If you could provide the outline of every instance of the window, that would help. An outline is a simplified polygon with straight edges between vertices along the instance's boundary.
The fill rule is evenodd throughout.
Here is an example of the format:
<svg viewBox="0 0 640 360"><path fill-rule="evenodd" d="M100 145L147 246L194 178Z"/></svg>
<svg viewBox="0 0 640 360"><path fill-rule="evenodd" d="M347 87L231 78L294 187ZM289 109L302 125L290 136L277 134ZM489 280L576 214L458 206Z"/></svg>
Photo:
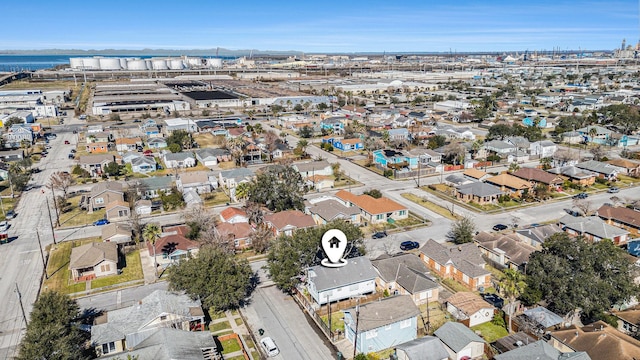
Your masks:
<svg viewBox="0 0 640 360"><path fill-rule="evenodd" d="M105 265L101 265L101 272L109 272L110 270L110 264L103 264Z"/></svg>
<svg viewBox="0 0 640 360"><path fill-rule="evenodd" d="M438 272L440 269L440 264L436 263L435 264L435 268Z"/></svg>
<svg viewBox="0 0 640 360"><path fill-rule="evenodd" d="M411 326L412 321L411 319L407 319L400 322L400 327L401 329L406 328Z"/></svg>
<svg viewBox="0 0 640 360"><path fill-rule="evenodd" d="M372 329L374 330L367 331L365 337L367 339L369 339L376 338L378 334L377 333L377 329Z"/></svg>
<svg viewBox="0 0 640 360"><path fill-rule="evenodd" d="M164 321L168 318L167 317L166 315L162 315L161 317L160 315L160 320L163 321Z"/></svg>
<svg viewBox="0 0 640 360"><path fill-rule="evenodd" d="M116 348L115 347L115 342L112 342L108 343L102 344L102 353L104 354L108 354L112 352L115 352Z"/></svg>
<svg viewBox="0 0 640 360"><path fill-rule="evenodd" d="M380 214L376 215L376 220L380 220L384 219L385 214Z"/></svg>
<svg viewBox="0 0 640 360"><path fill-rule="evenodd" d="M398 216L402 216L406 215L406 210L400 210L398 214L400 215Z"/></svg>
<svg viewBox="0 0 640 360"><path fill-rule="evenodd" d="M468 284L469 282L469 277L465 274L463 274L463 282Z"/></svg>
<svg viewBox="0 0 640 360"><path fill-rule="evenodd" d="M104 199L102 198L95 198L95 203L98 204L104 204Z"/></svg>

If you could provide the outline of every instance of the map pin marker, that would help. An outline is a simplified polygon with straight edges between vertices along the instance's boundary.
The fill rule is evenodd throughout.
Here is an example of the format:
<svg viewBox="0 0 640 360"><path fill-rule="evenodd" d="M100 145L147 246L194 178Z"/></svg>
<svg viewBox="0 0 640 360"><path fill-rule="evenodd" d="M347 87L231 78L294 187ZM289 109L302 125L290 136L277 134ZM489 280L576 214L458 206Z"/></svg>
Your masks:
<svg viewBox="0 0 640 360"><path fill-rule="evenodd" d="M321 242L324 251L328 258L321 261L321 265L329 267L338 267L346 265L347 261L342 258L346 249L347 243L347 237L341 230L335 229L330 229L323 234Z"/></svg>

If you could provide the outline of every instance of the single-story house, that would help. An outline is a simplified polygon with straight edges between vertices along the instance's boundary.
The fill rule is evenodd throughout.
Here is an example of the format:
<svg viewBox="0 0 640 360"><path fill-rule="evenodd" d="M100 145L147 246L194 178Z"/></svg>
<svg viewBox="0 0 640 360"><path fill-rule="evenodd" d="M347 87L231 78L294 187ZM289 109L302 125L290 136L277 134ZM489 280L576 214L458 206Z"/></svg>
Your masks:
<svg viewBox="0 0 640 360"><path fill-rule="evenodd" d="M384 197L377 199L365 194L360 195L356 195L348 191L340 190L335 194L336 198L346 206L357 206L361 211L362 219L366 222L373 224L391 222L408 218L408 208L388 198Z"/></svg>
<svg viewBox="0 0 640 360"><path fill-rule="evenodd" d="M313 227L316 225L313 217L298 210L287 210L265 215L264 218L264 223L271 228L275 236L286 235L291 236L293 232L299 229Z"/></svg>
<svg viewBox="0 0 640 360"><path fill-rule="evenodd" d="M458 321L469 327L471 327L491 321L493 317L495 309L492 305L487 302L478 295L471 292L458 292L446 299L447 311Z"/></svg>
<svg viewBox="0 0 640 360"><path fill-rule="evenodd" d="M468 168L463 171L462 176L470 180L475 181L483 181L490 176L489 174L484 171L478 169L472 168Z"/></svg>
<svg viewBox="0 0 640 360"><path fill-rule="evenodd" d="M152 210L152 201L150 200L146 200L142 199L137 201L136 201L134 205L134 211L139 215L147 215L151 214Z"/></svg>
<svg viewBox="0 0 640 360"><path fill-rule="evenodd" d="M434 332L434 335L441 340L446 347L450 359L460 360L466 357L466 359L473 359L482 358L486 342L465 325L457 322L447 322Z"/></svg>
<svg viewBox="0 0 640 360"><path fill-rule="evenodd" d="M356 336L356 322L357 324L357 345L355 351L361 353L367 353L376 352L417 338L417 317L421 313L409 296L400 295L369 303L359 306L359 313L356 317L356 308L344 310L344 318L345 336L348 341L354 344Z"/></svg>
<svg viewBox="0 0 640 360"><path fill-rule="evenodd" d="M145 174L157 170L157 164L155 158L151 157L143 156L139 156L130 160L131 165L133 173L140 173Z"/></svg>
<svg viewBox="0 0 640 360"><path fill-rule="evenodd" d="M326 267L322 265L313 266L307 270L306 283L306 287L310 295L318 305L323 305L329 302L344 300L352 297L371 293L375 292L377 274L371 262L367 257L361 256L362 257L351 258L347 260L347 264L341 267Z"/></svg>
<svg viewBox="0 0 640 360"><path fill-rule="evenodd" d="M428 335L424 337L415 339L395 346L397 360L449 360L449 355L447 350L441 340L436 337Z"/></svg>
<svg viewBox="0 0 640 360"><path fill-rule="evenodd" d="M629 231L615 226L610 225L600 218L596 216L584 217L577 217L569 215L566 215L559 219L558 220L558 224L564 231L573 236L582 236L589 241L596 242L606 239L610 239L617 245L621 245L626 243L628 239Z"/></svg>
<svg viewBox="0 0 640 360"><path fill-rule="evenodd" d="M142 147L142 139L138 137L133 137L135 138L119 138L115 140L115 143L116 151L122 152L131 151L137 151L137 149Z"/></svg>
<svg viewBox="0 0 640 360"><path fill-rule="evenodd" d="M81 168L89 172L92 177L101 176L103 173L103 169L110 163L115 162L115 156L112 154L97 154L93 155L88 155L80 156L78 164Z"/></svg>
<svg viewBox="0 0 640 360"><path fill-rule="evenodd" d="M473 202L481 205L490 204L494 204L498 202L498 198L504 193L499 187L482 182L473 182L471 183L457 186L455 192L456 199L466 203Z"/></svg>
<svg viewBox="0 0 640 360"><path fill-rule="evenodd" d="M487 183L499 187L502 192L514 197L518 198L522 196L525 191L531 191L532 186L529 182L509 174L504 173L499 175L491 177L486 178L485 181Z"/></svg>
<svg viewBox="0 0 640 360"><path fill-rule="evenodd" d="M590 171L581 169L571 165L546 170L550 173L554 174L561 175L568 178L572 183L577 184L581 186L589 186L594 184L597 175Z"/></svg>
<svg viewBox="0 0 640 360"><path fill-rule="evenodd" d="M532 187L533 188L541 184L545 186L549 189L556 189L564 183L564 179L558 175L550 173L541 169L528 167L523 167L510 174L516 177L529 182Z"/></svg>
<svg viewBox="0 0 640 360"><path fill-rule="evenodd" d="M590 359L595 360L624 359L640 359L640 341L628 335L624 334L601 320L582 327L571 326L570 328L550 332L549 344L559 351L568 353L577 352L586 353Z"/></svg>
<svg viewBox="0 0 640 360"><path fill-rule="evenodd" d="M431 275L428 269L422 260L413 254L404 253L393 256L384 255L372 261L372 263L379 275L376 282L379 287L386 290L391 294L410 295L416 305L419 305L438 300L439 296L439 286Z"/></svg>
<svg viewBox="0 0 640 360"><path fill-rule="evenodd" d="M248 222L223 222L215 226L216 232L223 238L227 239L234 242L234 247L239 250L244 249L250 247L252 243L251 236L253 229Z"/></svg>
<svg viewBox="0 0 640 360"><path fill-rule="evenodd" d="M155 241L155 245L147 241L147 245L149 252L149 256L154 257L154 247L155 249L155 255L158 266L163 268L183 259L187 259L197 253L200 247L200 243L191 240L187 238L180 232L173 232L171 233L166 233Z"/></svg>
<svg viewBox="0 0 640 360"><path fill-rule="evenodd" d="M110 242L120 244L124 244L132 242L132 231L131 227L127 224L123 223L111 223L106 225L102 226L101 231L101 237L104 242Z"/></svg>
<svg viewBox="0 0 640 360"><path fill-rule="evenodd" d="M522 241L518 235L514 233L510 234L488 233L483 231L478 233L474 236L474 240L484 257L490 260L496 268L509 268L524 271L525 264L529 261L529 256L537 249L532 246Z"/></svg>
<svg viewBox="0 0 640 360"><path fill-rule="evenodd" d="M596 211L596 215L598 216L608 224L611 225L626 229L636 234L640 233L640 212L624 207L616 207L608 205L603 205Z"/></svg>
<svg viewBox="0 0 640 360"><path fill-rule="evenodd" d="M582 162L575 165L577 168L595 173L599 178L608 180L612 180L617 178L617 174L621 171L618 167L607 163L600 162L600 161L591 160L589 161Z"/></svg>
<svg viewBox="0 0 640 360"><path fill-rule="evenodd" d="M485 262L482 258L481 252L475 244L468 243L455 246L447 247L430 238L420 249L420 257L431 271L443 278L451 278L459 282L469 289L475 291L482 287L487 287L491 286L491 273L485 269Z"/></svg>
<svg viewBox="0 0 640 360"><path fill-rule="evenodd" d="M495 355L494 360L520 360L525 359L548 360L592 360L585 352L575 352L572 350L568 350L564 353L555 348L549 343L543 340L540 340L535 342L527 344L522 344L522 346L501 354Z"/></svg>
<svg viewBox="0 0 640 360"><path fill-rule="evenodd" d="M163 157L164 164L167 169L178 168L183 168L194 167L196 164L196 159L192 152L179 152L177 153L165 153Z"/></svg>
<svg viewBox="0 0 640 360"><path fill-rule="evenodd" d="M220 219L222 222L235 223L240 223L238 222L247 223L249 220L246 211L236 207L228 207L220 212Z"/></svg>
<svg viewBox="0 0 640 360"><path fill-rule="evenodd" d="M360 224L360 210L355 206L345 206L341 201L330 198L328 199L322 199L322 201L310 201L305 211L312 216L316 224L321 225L339 219L349 223L356 224Z"/></svg>
<svg viewBox="0 0 640 360"><path fill-rule="evenodd" d="M120 200L116 200L111 202L106 205L106 219L110 221L116 221L121 220L128 219L131 213L130 208L128 203Z"/></svg>
<svg viewBox="0 0 640 360"><path fill-rule="evenodd" d="M541 249L542 245L547 238L555 233L562 231L562 230L558 225L554 224L545 224L547 225L517 229L516 234L527 244L532 246L537 249Z"/></svg>
<svg viewBox="0 0 640 360"><path fill-rule="evenodd" d="M175 178L172 176L157 176L153 177L136 179L130 183L130 187L137 189L138 195L144 198L156 198L160 196L160 193L170 194L174 185Z"/></svg>
<svg viewBox="0 0 640 360"><path fill-rule="evenodd" d="M90 280L95 278L117 274L118 256L118 244L110 242L95 242L72 248L69 265L69 269L71 270L72 276L75 281L83 281Z"/></svg>
<svg viewBox="0 0 640 360"><path fill-rule="evenodd" d="M621 169L620 173L627 175L636 177L640 176L640 162L637 162L626 159L618 158L620 159L614 159L607 161L607 163L620 169Z"/></svg>
<svg viewBox="0 0 640 360"><path fill-rule="evenodd" d="M208 171L189 171L185 172L182 172L178 174L176 182L177 189L182 192L189 190L195 190L199 194L210 193L214 188L214 182L217 186L217 180L213 174Z"/></svg>
<svg viewBox="0 0 640 360"><path fill-rule="evenodd" d="M109 204L116 201L124 202L124 193L123 186L121 183L113 181L107 181L96 183L92 188L90 194L90 210L92 211L106 207Z"/></svg>
<svg viewBox="0 0 640 360"><path fill-rule="evenodd" d="M152 138L147 140L146 146L150 149L162 149L168 147L168 145L165 139L160 137L154 137Z"/></svg>
<svg viewBox="0 0 640 360"><path fill-rule="evenodd" d="M301 174L302 178L307 178L311 176L317 175L332 176L333 172L332 164L325 160L320 161L316 161L300 163L295 163L291 166Z"/></svg>
<svg viewBox="0 0 640 360"><path fill-rule="evenodd" d="M202 164L207 167L212 167L217 166L219 162L227 161L231 161L231 155L228 149L214 148L203 148L195 151L195 156L198 161Z"/></svg>

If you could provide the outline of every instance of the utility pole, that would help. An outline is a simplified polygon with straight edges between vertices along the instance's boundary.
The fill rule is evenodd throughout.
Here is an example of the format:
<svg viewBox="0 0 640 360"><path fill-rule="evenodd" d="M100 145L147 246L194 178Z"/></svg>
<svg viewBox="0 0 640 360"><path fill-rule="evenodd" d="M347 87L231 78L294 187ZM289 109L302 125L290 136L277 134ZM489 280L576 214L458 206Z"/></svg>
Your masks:
<svg viewBox="0 0 640 360"><path fill-rule="evenodd" d="M333 334L331 326L332 326L332 321L331 304L328 293L327 296L328 314L328 322L329 328L330 340L333 341Z"/></svg>
<svg viewBox="0 0 640 360"><path fill-rule="evenodd" d="M356 324L354 338L354 348L353 357L355 360L355 358L357 354L357 345L358 333L359 313L359 298L357 298L356 301Z"/></svg>
<svg viewBox="0 0 640 360"><path fill-rule="evenodd" d="M40 231L36 230L37 238L39 245L41 256L43 263L43 271L45 275L45 278L48 279L47 268L47 264L44 255L42 247L41 239L40 238L39 232Z"/></svg>
<svg viewBox="0 0 640 360"><path fill-rule="evenodd" d="M50 206L49 204L48 197L46 197L47 208L50 222L51 232L52 230L53 243L56 244L56 241L54 227L53 222L51 216Z"/></svg>
<svg viewBox="0 0 640 360"><path fill-rule="evenodd" d="M25 311L23 306L21 294L19 289L18 286L17 282L15 283L16 289L16 291L18 298L22 314L24 322L25 322L25 327L28 326L28 323Z"/></svg>

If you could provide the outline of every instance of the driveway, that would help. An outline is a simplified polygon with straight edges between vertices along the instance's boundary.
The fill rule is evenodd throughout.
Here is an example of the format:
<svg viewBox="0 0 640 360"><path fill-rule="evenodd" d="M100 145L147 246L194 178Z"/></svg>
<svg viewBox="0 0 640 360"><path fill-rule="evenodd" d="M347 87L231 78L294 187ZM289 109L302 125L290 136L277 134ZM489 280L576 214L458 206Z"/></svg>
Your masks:
<svg viewBox="0 0 640 360"><path fill-rule="evenodd" d="M325 337L321 335L312 322L302 311L292 297L284 294L274 285L267 280L265 272L259 269L266 264L265 260L251 264L252 268L259 273L262 283L253 293L250 304L241 310L250 330L258 341L261 337L258 333L258 329L264 329L264 336L270 336L274 341L281 352L273 359L314 359L323 360L336 358L331 349L327 346Z"/></svg>

